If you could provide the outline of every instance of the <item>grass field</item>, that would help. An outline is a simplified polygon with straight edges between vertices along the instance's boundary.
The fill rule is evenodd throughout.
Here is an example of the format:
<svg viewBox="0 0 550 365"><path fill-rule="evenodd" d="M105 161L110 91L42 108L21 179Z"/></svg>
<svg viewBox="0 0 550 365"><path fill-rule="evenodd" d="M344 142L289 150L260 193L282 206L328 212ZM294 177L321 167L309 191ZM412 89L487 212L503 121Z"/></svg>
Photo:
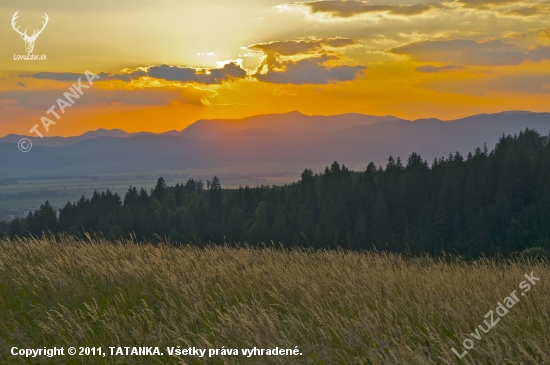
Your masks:
<svg viewBox="0 0 550 365"><path fill-rule="evenodd" d="M433 259L407 257L381 253L358 253L343 251L284 250L271 247L258 249L247 247L172 247L166 244L139 244L129 241L113 244L97 239L78 241L65 237L56 242L50 239L10 241L0 241L0 363L25 363L24 358L10 356L10 349L15 346L21 348L101 346L106 353L109 346L159 346L163 356L70 356L28 359L27 363L78 364L428 364L550 364L550 265L543 261L496 261L486 259L468 263L458 258ZM166 347L179 346L183 347L239 349L256 347L294 349L297 345L302 356L191 356L168 356ZM479 331L480 341L469 334L485 321L484 315L515 290L519 300L487 334ZM540 279L525 296L520 296L524 274L531 273ZM475 345L461 360L450 350L464 351L462 342L469 337Z"/></svg>

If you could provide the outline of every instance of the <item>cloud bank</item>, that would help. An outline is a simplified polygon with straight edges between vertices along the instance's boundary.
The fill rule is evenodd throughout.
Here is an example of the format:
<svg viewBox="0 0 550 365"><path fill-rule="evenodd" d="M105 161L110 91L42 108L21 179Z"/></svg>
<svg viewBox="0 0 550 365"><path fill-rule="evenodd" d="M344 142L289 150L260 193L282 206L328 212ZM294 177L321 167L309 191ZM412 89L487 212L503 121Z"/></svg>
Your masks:
<svg viewBox="0 0 550 365"><path fill-rule="evenodd" d="M247 74L245 70L239 65L235 63L228 63L221 68L211 69L208 74L206 71L198 70L194 68L165 65L149 67L147 74L150 77L169 81L188 82L207 84L220 84L225 81L228 81L232 79L238 79L245 78Z"/></svg>
<svg viewBox="0 0 550 365"><path fill-rule="evenodd" d="M328 47L333 48L339 48L353 45L357 43L355 40L348 38L339 38L317 39L313 38L313 39L298 40L278 41L263 43L253 44L247 47L249 50L260 51L266 54L277 54L287 56L320 51Z"/></svg>
<svg viewBox="0 0 550 365"><path fill-rule="evenodd" d="M365 66L339 66L329 67L324 63L337 58L324 55L320 57L303 59L295 62L291 61L281 63L276 66L272 65L268 65L268 71L262 74L258 73L254 76L260 81L278 84L293 84L297 85L310 84L327 84L342 81L349 81L357 78L369 67Z"/></svg>
<svg viewBox="0 0 550 365"><path fill-rule="evenodd" d="M239 79L247 77L246 71L239 65L235 63L227 63L222 68L206 69L198 69L189 67L171 66L166 64L159 66L152 66L145 68L147 71L141 70L137 70L127 73L110 74L102 72L97 75L101 78L97 81L111 81L116 80L125 82L129 82L144 77L148 77L170 81L176 81L184 83L217 84L234 79ZM76 82L78 78L82 78L83 74L73 73L41 72L29 75L22 75L22 77L30 77L38 79L54 80L65 82Z"/></svg>
<svg viewBox="0 0 550 365"><path fill-rule="evenodd" d="M456 2L466 8L487 8L490 6L496 6L509 5L509 4L522 2L524 0L456 0Z"/></svg>
<svg viewBox="0 0 550 365"><path fill-rule="evenodd" d="M343 1L323 0L321 1L315 1L295 3L290 3L291 6L300 7L306 7L309 12L314 14L319 13L329 14L330 16L340 18L349 18L360 15L370 13L380 13L382 12L394 15L407 16L412 16L422 14L432 9L432 6L423 4L407 5L377 5L362 1L351 1L353 0Z"/></svg>
<svg viewBox="0 0 550 365"><path fill-rule="evenodd" d="M506 43L499 40L493 40L482 42L478 42L470 40L455 39L457 40L435 41L422 41L416 42L390 49L388 52L400 55L407 55L418 61L425 62L438 62L445 63L449 62L473 65L516 65L524 61L538 62L546 59L550 59L550 46L538 46L533 49L524 49L512 44Z"/></svg>
<svg viewBox="0 0 550 365"><path fill-rule="evenodd" d="M463 68L462 66L458 66L450 65L438 67L431 65L427 65L423 66L420 66L416 68L415 69L416 72L425 73L434 73L447 70L455 69L459 69Z"/></svg>

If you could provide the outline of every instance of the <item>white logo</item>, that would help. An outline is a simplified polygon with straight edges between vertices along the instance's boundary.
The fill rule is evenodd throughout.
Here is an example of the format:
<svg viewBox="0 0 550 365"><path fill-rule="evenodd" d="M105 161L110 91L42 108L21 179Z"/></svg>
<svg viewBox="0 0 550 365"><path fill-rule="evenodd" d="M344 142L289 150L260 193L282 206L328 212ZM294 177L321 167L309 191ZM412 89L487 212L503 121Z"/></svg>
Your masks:
<svg viewBox="0 0 550 365"><path fill-rule="evenodd" d="M35 44L37 38L45 28L48 23L49 19L47 14L45 13L44 17L45 21L42 24L42 30L34 30L33 34L30 36L27 35L27 29L23 32L19 31L19 27L16 28L16 21L18 17L18 11L16 11L12 18L12 22L11 23L14 30L19 34L20 34L25 43L25 47L28 54L32 54Z"/></svg>

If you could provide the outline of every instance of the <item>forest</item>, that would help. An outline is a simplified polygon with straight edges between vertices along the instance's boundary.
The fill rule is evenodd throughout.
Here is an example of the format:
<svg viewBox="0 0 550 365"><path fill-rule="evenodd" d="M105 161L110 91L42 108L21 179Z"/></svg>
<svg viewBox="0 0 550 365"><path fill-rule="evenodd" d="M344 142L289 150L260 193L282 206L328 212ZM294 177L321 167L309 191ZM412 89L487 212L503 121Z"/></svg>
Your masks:
<svg viewBox="0 0 550 365"><path fill-rule="evenodd" d="M156 237L166 237L174 244L239 243L310 247L317 249L342 247L354 250L374 249L418 255L437 255L445 252L471 257L503 255L508 256L535 247L550 251L550 136L544 136L533 130L527 129L514 136L502 136L493 150L478 148L464 157L458 152L429 162L413 152L406 161L390 156L385 166L375 166L372 162L361 172L350 171L345 165L334 162L319 174L305 168L298 182L283 186L242 187L238 189L223 189L217 176L205 183L191 178L185 183L167 186L162 176L151 191L131 186L123 198L107 190L65 205L58 213L47 202L25 218L0 225L0 236L23 237L65 233L76 236L92 233L99 234L110 240L133 237L137 240L150 240Z"/></svg>

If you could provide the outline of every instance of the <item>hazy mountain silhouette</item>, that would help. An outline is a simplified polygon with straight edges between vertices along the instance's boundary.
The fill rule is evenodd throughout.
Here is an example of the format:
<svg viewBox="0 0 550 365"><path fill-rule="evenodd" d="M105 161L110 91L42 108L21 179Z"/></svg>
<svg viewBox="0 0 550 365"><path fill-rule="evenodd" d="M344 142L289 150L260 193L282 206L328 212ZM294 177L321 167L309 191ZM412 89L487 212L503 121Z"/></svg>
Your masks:
<svg viewBox="0 0 550 365"><path fill-rule="evenodd" d="M393 121L402 119L392 116L374 116L359 114L345 114L330 116L307 116L298 112L291 112L284 114L280 114L258 115L238 120L230 119L200 120L192 124L180 132L179 135L190 138L202 140L207 140L219 137L227 133L240 131L250 129L261 129L278 132L286 133L316 135L322 134L357 125L368 125L385 121Z"/></svg>
<svg viewBox="0 0 550 365"><path fill-rule="evenodd" d="M465 154L486 143L490 150L503 133L513 134L530 127L546 135L550 129L550 113L518 112L483 114L446 122L436 119L423 119L408 121L391 116L379 117L356 114L349 114L330 116L307 116L296 112L284 114L262 115L236 120L200 120L181 131L172 131L161 134L143 133L131 134L118 130L99 130L76 137L64 138L60 146L59 137L43 138L43 145L36 144L30 152L22 153L15 147L12 135L0 139L0 171L21 171L25 169L61 169L69 175L72 167L85 167L91 175L96 171L144 170L220 166L235 166L252 163L257 164L279 162L305 167L309 164L328 164L335 160L345 163L366 164L371 161L383 165L389 156L400 157L404 160L414 151L431 162L433 158L445 156L456 151ZM48 148L47 143L57 145Z"/></svg>
<svg viewBox="0 0 550 365"><path fill-rule="evenodd" d="M13 143L17 143L22 138L29 138L32 142L34 146L45 146L49 147L70 146L84 140L100 137L117 137L121 138L139 135L149 135L154 134L149 132L129 133L119 129L98 129L94 131L89 131L81 135L73 137L61 137L57 136L40 138L41 137L32 137L14 134L10 134L0 139L0 142Z"/></svg>

